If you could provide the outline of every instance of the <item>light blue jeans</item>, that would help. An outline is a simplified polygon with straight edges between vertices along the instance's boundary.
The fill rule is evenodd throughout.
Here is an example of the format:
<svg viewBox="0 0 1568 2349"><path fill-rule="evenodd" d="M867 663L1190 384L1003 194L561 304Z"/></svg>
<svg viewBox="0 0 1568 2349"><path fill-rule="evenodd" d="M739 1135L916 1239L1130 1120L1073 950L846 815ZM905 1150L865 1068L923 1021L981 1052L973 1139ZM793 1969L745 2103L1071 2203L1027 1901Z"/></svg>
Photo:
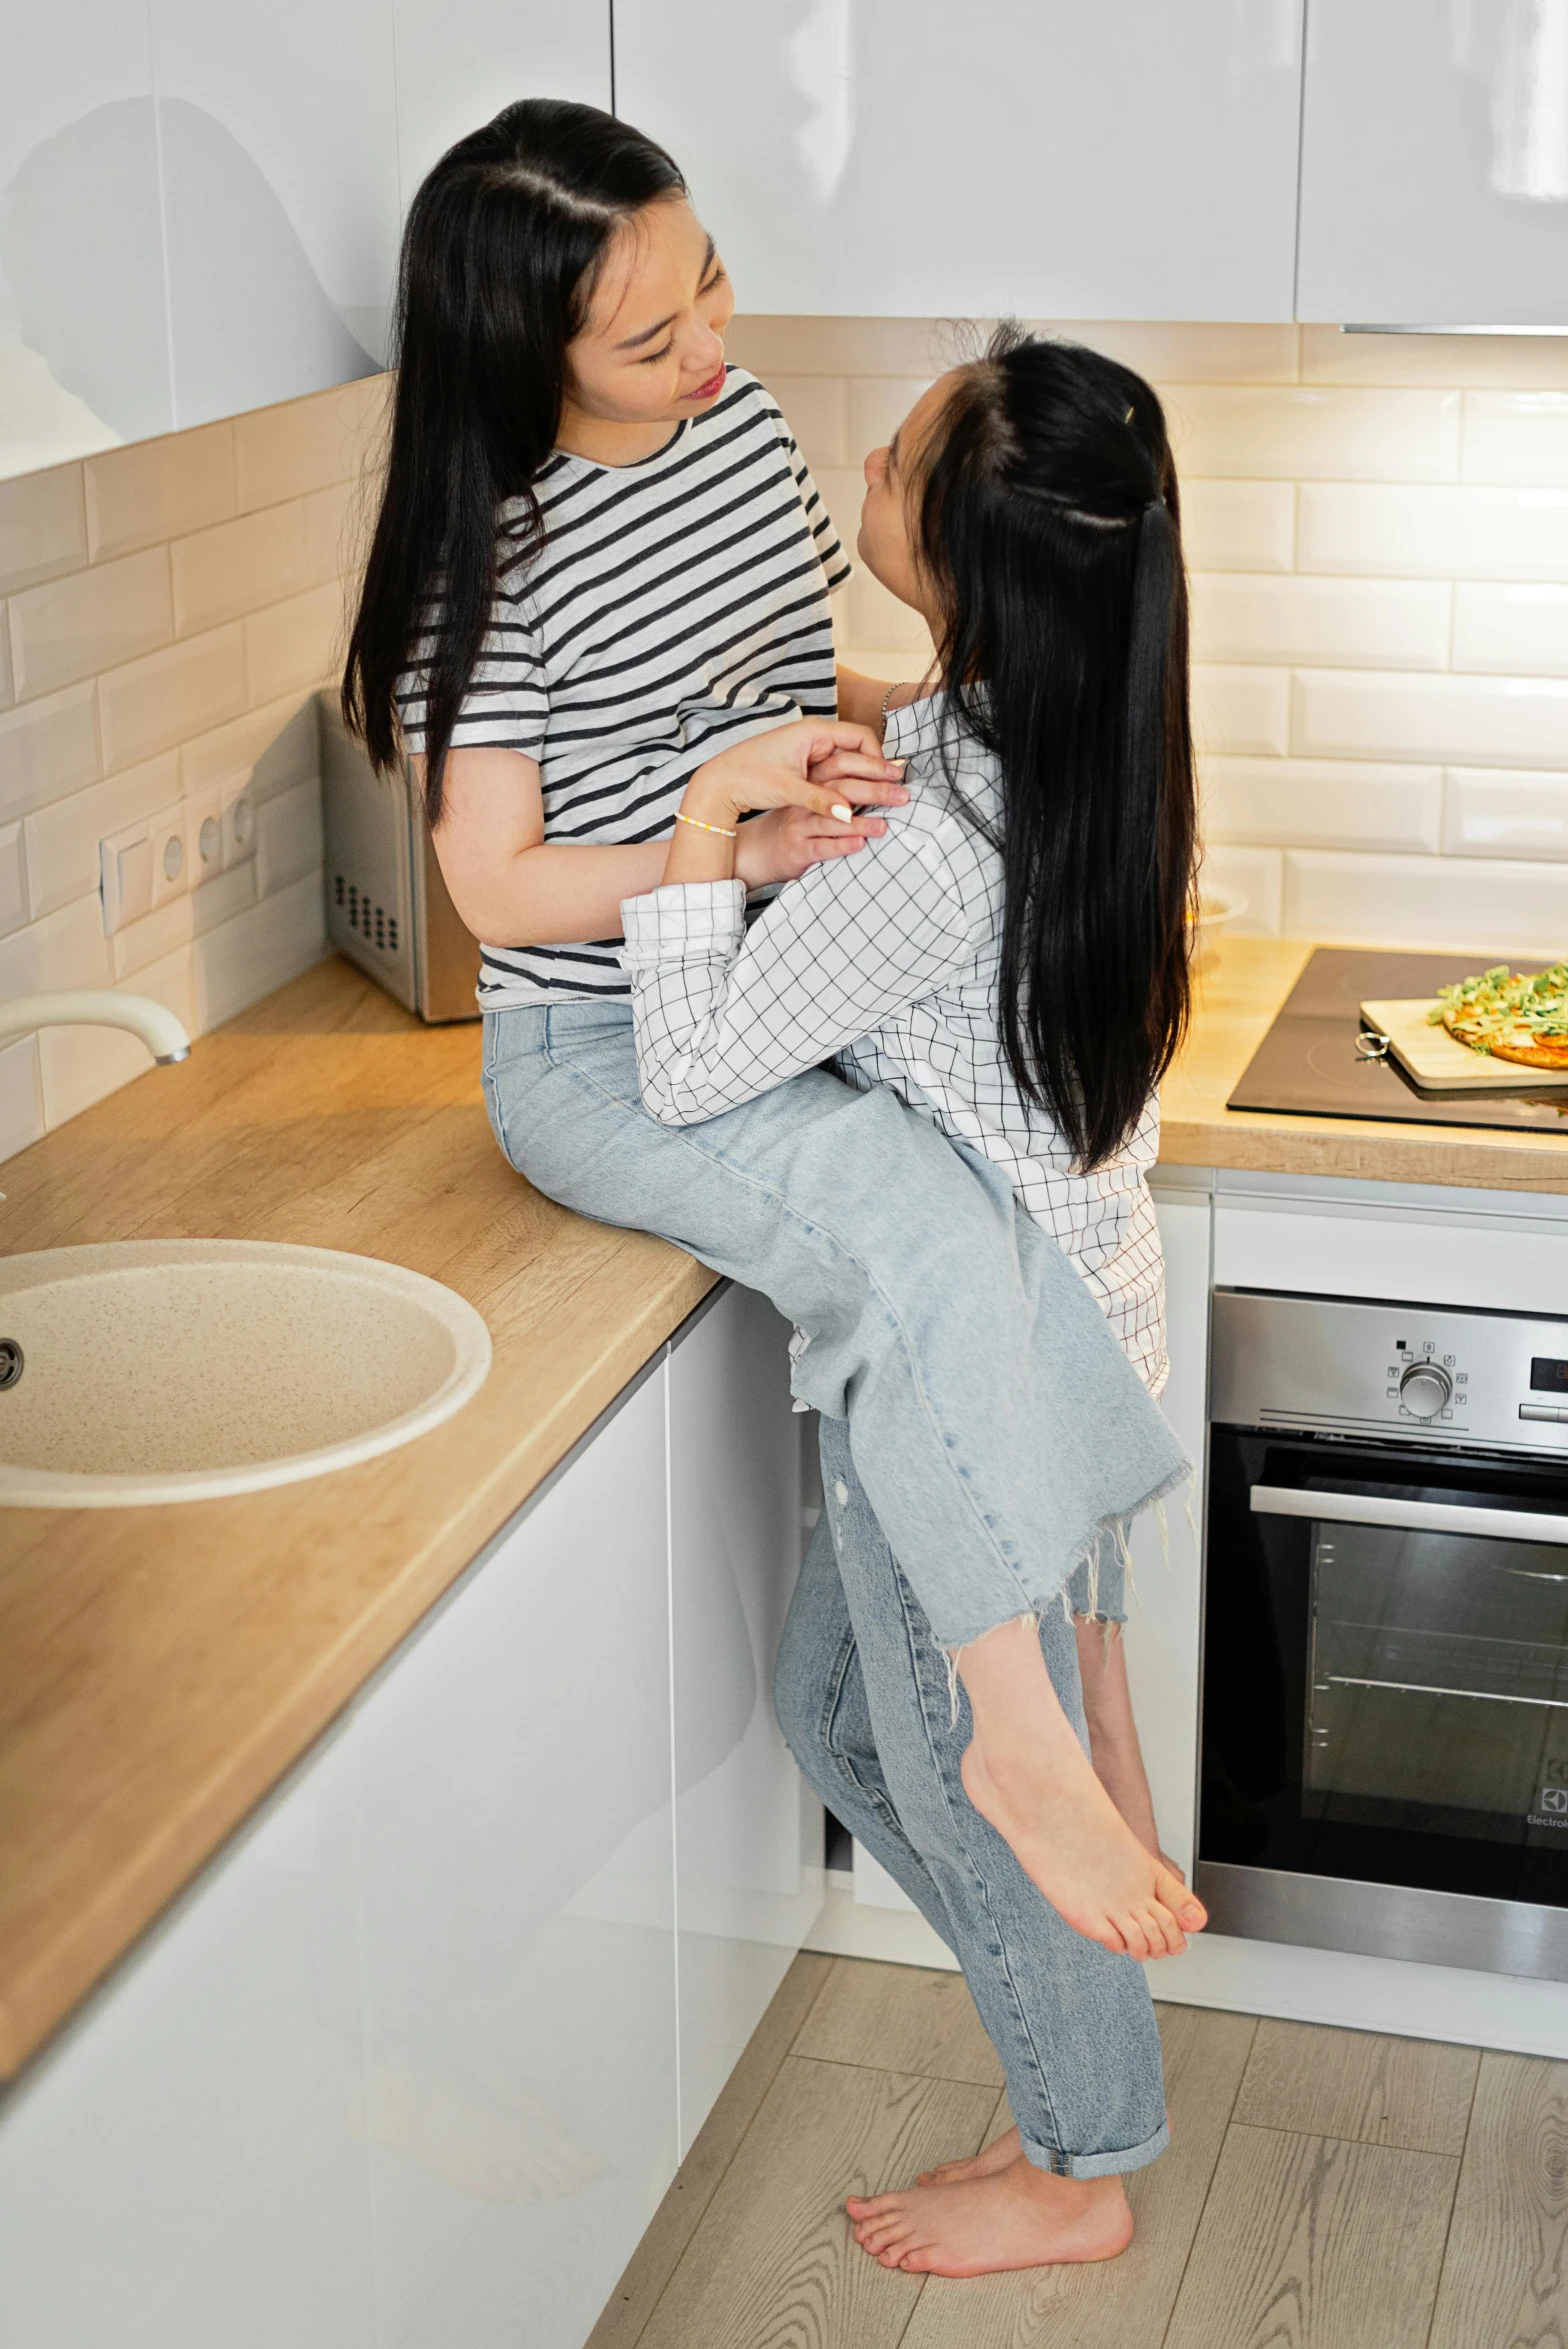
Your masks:
<svg viewBox="0 0 1568 2349"><path fill-rule="evenodd" d="M509 1161L544 1193L595 1220L665 1235L723 1274L764 1293L805 1336L792 1373L796 1397L846 1426L859 1481L940 1646L951 1651L1058 1598L1077 1564L1188 1473L1185 1456L1068 1258L1021 1207L1001 1169L949 1141L885 1089L862 1093L818 1069L700 1126L663 1128L641 1107L629 1005L576 1003L486 1015L483 1088L494 1131Z"/></svg>
<svg viewBox="0 0 1568 2349"><path fill-rule="evenodd" d="M808 1780L905 1888L957 1954L1000 2058L1027 2153L1038 2165L1085 2178L1131 2169L1156 2157L1167 2143L1157 2028L1140 1968L1077 1935L1046 1902L964 1795L957 1765L969 1738L968 1706L945 1653L1024 1613L1038 1613L1044 1659L1064 1708L1083 1736L1082 1695L1068 1604L1118 1615L1115 1529L1185 1476L1187 1461L1069 1260L1021 1208L1001 1171L945 1138L886 1091L861 1093L817 1070L699 1127L664 1129L640 1105L629 1006L575 1004L486 1016L483 1090L506 1157L544 1193L595 1220L657 1232L773 1302L807 1337L792 1378L797 1397L822 1412L826 1510L791 1609L775 1689L781 1724Z"/></svg>
<svg viewBox="0 0 1568 2349"><path fill-rule="evenodd" d="M842 1421L822 1420L823 1512L786 1621L774 1682L778 1722L804 1774L823 1800L912 1898L957 1957L998 2056L1027 2157L1037 2166L1080 2179L1127 2172L1156 2159L1168 2142L1158 2029L1142 1968L1077 1934L1044 1900L1003 1840L967 1801L958 1767L971 1735L967 1698L953 1706L945 1656L865 1497ZM1039 1618L1046 1668L1081 1738L1084 1730L1075 1637L1060 1607ZM1121 1617L1121 1572L1112 1554L1098 1575L1098 1612ZM1090 1612L1087 1568L1079 1568L1069 1595L1076 1612Z"/></svg>

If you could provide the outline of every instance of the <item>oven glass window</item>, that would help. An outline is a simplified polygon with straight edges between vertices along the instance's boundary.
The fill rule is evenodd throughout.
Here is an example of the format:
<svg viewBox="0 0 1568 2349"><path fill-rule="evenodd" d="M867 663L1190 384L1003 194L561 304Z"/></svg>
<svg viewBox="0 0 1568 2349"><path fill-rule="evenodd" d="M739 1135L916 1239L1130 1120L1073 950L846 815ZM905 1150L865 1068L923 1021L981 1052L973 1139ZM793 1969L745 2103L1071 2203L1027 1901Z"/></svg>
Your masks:
<svg viewBox="0 0 1568 2349"><path fill-rule="evenodd" d="M1568 1838L1568 1553L1558 1548L1421 1531L1312 1522L1309 1691L1302 1770L1306 1816L1436 1835L1472 1835L1514 1843Z"/></svg>
<svg viewBox="0 0 1568 2349"><path fill-rule="evenodd" d="M1568 1516L1568 1479L1540 1463L1433 1455L1325 1438L1281 1437L1216 1426L1211 1437L1204 1629L1199 1857L1212 1862L1568 1907L1568 1545L1339 1519L1412 1503ZM1257 1487L1283 1489L1292 1507L1271 1509ZM1319 1492L1335 1495L1335 1515L1318 1515L1310 1504Z"/></svg>

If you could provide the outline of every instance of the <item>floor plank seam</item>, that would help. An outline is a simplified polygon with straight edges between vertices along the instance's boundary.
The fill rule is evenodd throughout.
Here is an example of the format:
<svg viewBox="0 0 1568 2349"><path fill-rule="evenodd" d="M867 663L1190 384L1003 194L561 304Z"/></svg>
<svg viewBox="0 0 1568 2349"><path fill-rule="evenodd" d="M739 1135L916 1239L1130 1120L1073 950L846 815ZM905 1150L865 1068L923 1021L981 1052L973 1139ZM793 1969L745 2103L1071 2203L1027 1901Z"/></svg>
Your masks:
<svg viewBox="0 0 1568 2349"><path fill-rule="evenodd" d="M964 2075L924 2070L917 2064L885 2064L861 2061L801 2050L793 2042L788 2053L801 2056L803 2060L830 2065L847 2070L882 2073L894 2077L928 2079L946 2084L989 2090L1000 2096L1005 2093L1005 2085Z"/></svg>
<svg viewBox="0 0 1568 2349"><path fill-rule="evenodd" d="M1423 2341L1423 2349L1429 2349L1442 2297L1443 2283L1458 2203L1458 2189L1463 2170L1480 2082L1482 2067L1479 2053L1467 2113L1465 2129L1460 2145L1442 2250L1439 2260L1431 2308Z"/></svg>
<svg viewBox="0 0 1568 2349"><path fill-rule="evenodd" d="M1237 2126L1260 2132L1295 2137L1309 2137L1327 2143L1366 2147L1370 2150L1405 2151L1420 2155L1433 2155L1450 2159L1462 2159L1463 2146L1457 2155L1444 2153L1442 2148L1416 2144L1408 2144L1392 2139L1374 2139L1344 2135L1332 2130L1321 2128L1310 2128L1251 2119L1238 2122L1233 2117L1227 2123L1227 2128Z"/></svg>
<svg viewBox="0 0 1568 2349"><path fill-rule="evenodd" d="M1169 2309L1155 2349L1163 2349L1169 2338L1219 2170L1225 2144L1232 2126L1256 2043L1258 2018L1254 2017L1252 2038L1248 2045L1247 2059L1239 2066L1235 2089L1226 2112L1224 2127L1219 2133L1214 2157L1170 2301Z"/></svg>

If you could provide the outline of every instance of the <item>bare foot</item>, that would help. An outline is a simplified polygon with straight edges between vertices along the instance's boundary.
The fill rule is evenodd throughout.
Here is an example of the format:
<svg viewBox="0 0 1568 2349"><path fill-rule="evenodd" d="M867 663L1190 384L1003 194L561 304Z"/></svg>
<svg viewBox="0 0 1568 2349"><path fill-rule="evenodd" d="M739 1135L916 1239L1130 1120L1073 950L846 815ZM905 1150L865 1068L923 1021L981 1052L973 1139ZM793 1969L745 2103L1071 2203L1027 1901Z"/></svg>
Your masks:
<svg viewBox="0 0 1568 2349"><path fill-rule="evenodd" d="M991 2145L975 2156L937 2165L920 2174L917 2182L921 2187L962 2182L996 2174L1023 2157L1020 2130L1014 2124Z"/></svg>
<svg viewBox="0 0 1568 2349"><path fill-rule="evenodd" d="M1032 1619L1000 1627L960 1652L959 1668L971 1701L974 1733L960 1766L968 1799L1006 1841L1035 1885L1074 1929L1109 1950L1142 1959L1178 1954L1186 1947L1186 1932L1200 1930L1208 1920L1203 1906L1137 1839L1117 1810L1074 1733L1050 1682Z"/></svg>
<svg viewBox="0 0 1568 2349"><path fill-rule="evenodd" d="M1139 1843L1183 1886L1187 1882L1183 1871L1166 1855L1160 1845L1151 1794L1133 1712L1121 1625L1075 1616L1075 1630L1086 1722L1094 1771Z"/></svg>
<svg viewBox="0 0 1568 2349"><path fill-rule="evenodd" d="M990 2176L970 2181L847 2200L846 2206L860 2247L886 2267L959 2278L1066 2262L1105 2260L1119 2255L1132 2240L1133 2220L1119 2176L1087 2181L1059 2177L1018 2159Z"/></svg>

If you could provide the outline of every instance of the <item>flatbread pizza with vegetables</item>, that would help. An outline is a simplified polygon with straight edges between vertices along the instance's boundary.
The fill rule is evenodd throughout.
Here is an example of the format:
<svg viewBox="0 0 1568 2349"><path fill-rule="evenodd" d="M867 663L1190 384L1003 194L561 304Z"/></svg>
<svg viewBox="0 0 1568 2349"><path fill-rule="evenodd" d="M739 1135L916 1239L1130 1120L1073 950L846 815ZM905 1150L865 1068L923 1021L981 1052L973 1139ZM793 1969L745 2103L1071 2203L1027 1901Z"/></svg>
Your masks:
<svg viewBox="0 0 1568 2349"><path fill-rule="evenodd" d="M1568 1071L1568 959L1532 976L1512 973L1506 963L1442 989L1427 1018L1477 1053L1522 1066Z"/></svg>

